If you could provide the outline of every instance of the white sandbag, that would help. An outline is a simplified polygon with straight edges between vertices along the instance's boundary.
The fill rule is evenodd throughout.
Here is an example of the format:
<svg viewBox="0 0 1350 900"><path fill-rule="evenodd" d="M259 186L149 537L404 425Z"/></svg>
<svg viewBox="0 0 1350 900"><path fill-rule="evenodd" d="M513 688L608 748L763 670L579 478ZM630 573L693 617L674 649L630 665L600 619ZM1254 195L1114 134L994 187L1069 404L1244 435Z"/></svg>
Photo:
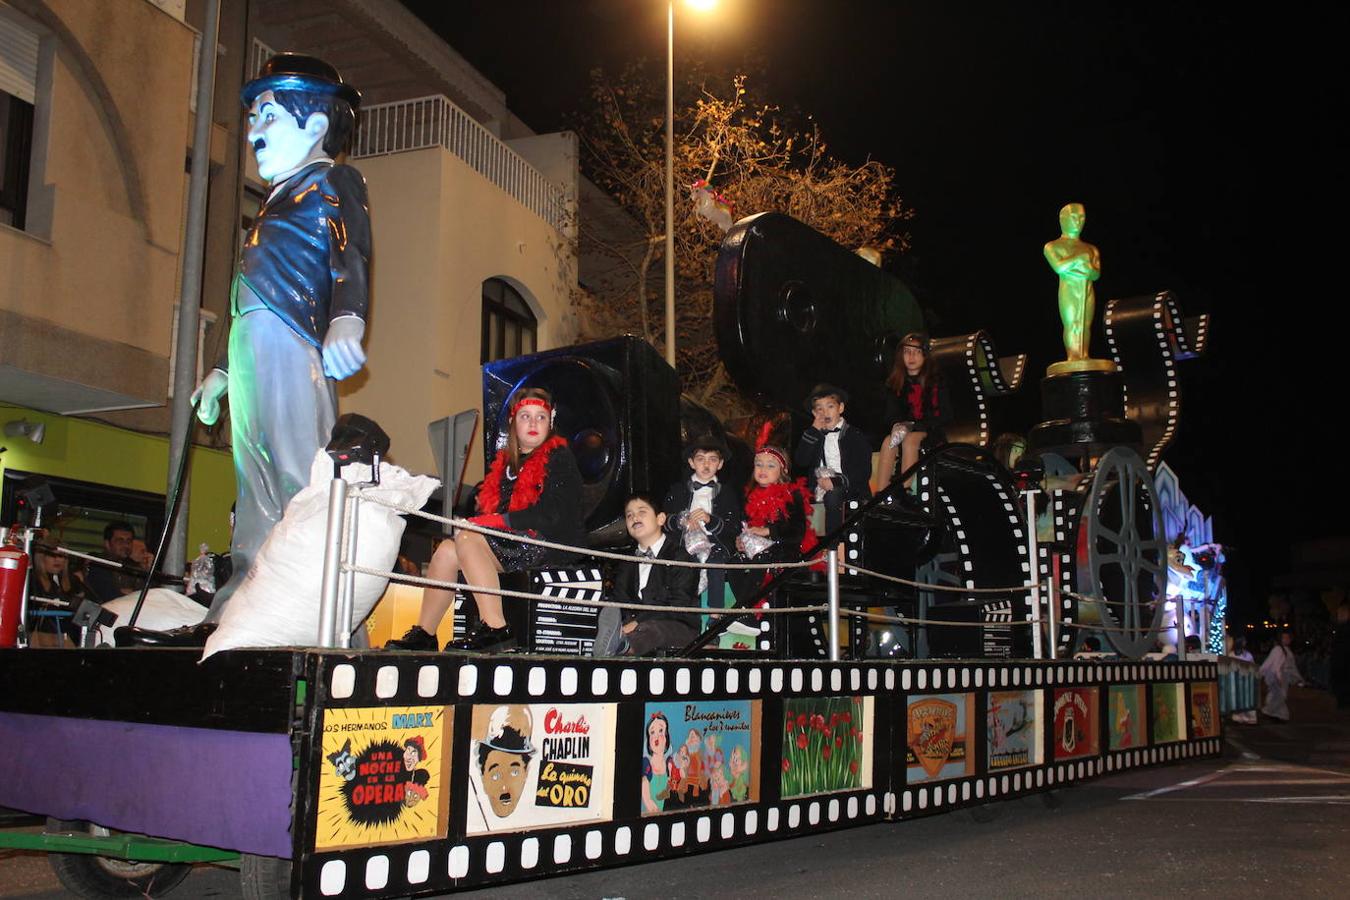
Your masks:
<svg viewBox="0 0 1350 900"><path fill-rule="evenodd" d="M164 588L152 588L147 592L145 601L135 627L152 630L161 631L198 624L206 615L207 608L179 592ZM138 597L138 591L104 603L103 608L117 616L116 622L110 626L98 626L98 644L115 645L113 634L115 628L128 625Z"/></svg>
<svg viewBox="0 0 1350 900"><path fill-rule="evenodd" d="M333 462L320 450L312 466L310 483L291 499L282 518L265 541L245 579L225 605L219 626L206 644L203 659L219 651L241 647L314 646L317 641L330 483L333 476ZM369 486L371 467L357 464L346 465L341 476L351 485L361 484L365 499L360 504L356 564L386 572L394 567L405 523L401 515L375 499L419 509L440 483L432 477L412 475L394 464L382 464L380 486ZM356 575L352 623L357 626L367 617L389 583L386 576Z"/></svg>

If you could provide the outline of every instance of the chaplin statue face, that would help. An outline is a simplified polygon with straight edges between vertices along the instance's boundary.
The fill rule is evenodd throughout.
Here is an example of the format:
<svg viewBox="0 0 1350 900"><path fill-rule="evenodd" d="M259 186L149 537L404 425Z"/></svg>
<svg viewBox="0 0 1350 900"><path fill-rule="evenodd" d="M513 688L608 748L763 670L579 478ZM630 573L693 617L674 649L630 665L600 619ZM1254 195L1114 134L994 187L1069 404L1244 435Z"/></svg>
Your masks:
<svg viewBox="0 0 1350 900"><path fill-rule="evenodd" d="M1062 232L1065 236L1076 238L1081 234L1085 220L1085 209L1081 204L1071 203L1064 206L1059 212L1059 221Z"/></svg>
<svg viewBox="0 0 1350 900"><path fill-rule="evenodd" d="M271 90L265 90L257 96L249 110L247 139L254 152L260 176L269 183L275 183L289 176L306 164L325 157L322 145L329 126L328 116L320 112L312 113L302 125L294 114L279 104Z"/></svg>

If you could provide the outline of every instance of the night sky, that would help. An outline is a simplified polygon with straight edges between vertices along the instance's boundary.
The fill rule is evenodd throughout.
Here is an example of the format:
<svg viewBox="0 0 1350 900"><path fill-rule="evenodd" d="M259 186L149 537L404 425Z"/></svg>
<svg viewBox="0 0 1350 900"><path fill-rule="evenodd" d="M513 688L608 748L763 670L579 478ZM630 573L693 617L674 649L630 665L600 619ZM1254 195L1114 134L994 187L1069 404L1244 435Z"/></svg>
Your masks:
<svg viewBox="0 0 1350 900"><path fill-rule="evenodd" d="M1212 313L1210 355L1183 365L1183 425L1165 458L1178 472L1189 498L1215 517L1216 538L1230 547L1230 583L1237 617L1261 616L1268 578L1287 570L1291 542L1350 531L1344 524L1341 345L1349 316L1341 299L1340 227L1328 228L1344 199L1344 140L1334 138L1347 111L1344 64L1345 6L1261 5L1262 18L1229 4L871 2L867 0L721 0L718 10L702 16L677 5L677 44L719 66L757 57L767 73L762 96L814 115L836 154L854 163L872 156L896 168L899 194L914 211L911 252L886 266L902 275L938 315L937 335L988 328L1002 353L1030 352L1033 373L1002 415L1026 427L1038 417L1038 372L1061 355L1054 275L1041 257L1042 244L1058 236L1057 211L1067 201L1083 202L1089 214L1083 237L1101 248L1104 272L1097 285L1098 319L1105 299L1173 290L1185 314ZM442 0L403 0L507 94L509 107L536 131L559 130L585 102L590 68L616 69L637 56L664 62L666 4L657 0L585 0L447 4ZM1108 355L1098 336L1093 355Z"/></svg>

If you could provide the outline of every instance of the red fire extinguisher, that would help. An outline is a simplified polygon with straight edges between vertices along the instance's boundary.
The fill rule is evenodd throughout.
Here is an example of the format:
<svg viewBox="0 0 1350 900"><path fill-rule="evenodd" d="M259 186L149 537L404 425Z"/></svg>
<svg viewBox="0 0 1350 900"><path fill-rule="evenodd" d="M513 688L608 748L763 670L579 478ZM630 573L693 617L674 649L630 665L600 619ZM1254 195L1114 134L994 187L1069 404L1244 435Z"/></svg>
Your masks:
<svg viewBox="0 0 1350 900"><path fill-rule="evenodd" d="M7 544L0 546L0 648L13 648L17 646L21 607L29 562L28 556L21 547Z"/></svg>

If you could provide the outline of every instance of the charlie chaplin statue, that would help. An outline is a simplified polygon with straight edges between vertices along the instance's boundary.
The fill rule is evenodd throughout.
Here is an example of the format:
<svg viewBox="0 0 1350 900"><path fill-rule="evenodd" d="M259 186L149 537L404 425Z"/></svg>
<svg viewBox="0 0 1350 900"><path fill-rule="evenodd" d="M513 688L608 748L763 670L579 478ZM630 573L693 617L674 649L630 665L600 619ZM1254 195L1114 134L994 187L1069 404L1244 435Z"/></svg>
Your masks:
<svg viewBox="0 0 1350 900"><path fill-rule="evenodd" d="M143 633L141 643L201 643L207 637L291 498L308 483L314 456L327 442L337 414L335 382L359 372L366 360L362 346L368 302L368 264L371 241L366 185L357 169L335 163L353 129L361 95L328 63L310 56L282 52L266 62L259 76L244 85L240 97L248 112L247 142L254 152L260 176L272 187L244 241L230 297L231 321L227 351L194 392L198 419L209 427L218 421L221 399L228 396L231 412L233 455L237 486L236 516L232 544L233 575L216 593L204 623L161 640Z"/></svg>

